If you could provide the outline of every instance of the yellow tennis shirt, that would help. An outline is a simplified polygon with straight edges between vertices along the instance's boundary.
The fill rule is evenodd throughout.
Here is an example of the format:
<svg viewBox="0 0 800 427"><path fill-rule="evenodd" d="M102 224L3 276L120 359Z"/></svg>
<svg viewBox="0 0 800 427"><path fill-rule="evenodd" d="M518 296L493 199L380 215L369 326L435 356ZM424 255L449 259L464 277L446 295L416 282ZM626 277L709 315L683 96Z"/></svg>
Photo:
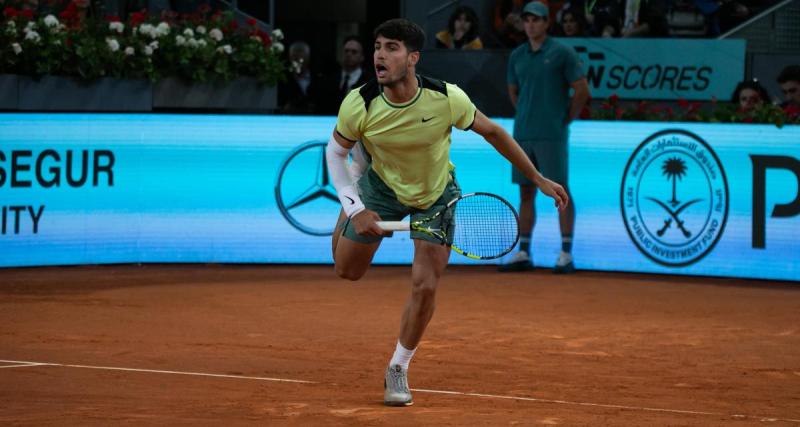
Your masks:
<svg viewBox="0 0 800 427"><path fill-rule="evenodd" d="M423 76L418 76L419 88L415 97L405 104L393 104L384 95L381 87L375 79L350 92L343 101L339 111L336 128L339 135L352 142L360 140L372 158L372 167L381 179L396 193L398 201L407 206L422 209L430 207L442 194L448 182L452 166L449 156L452 126L465 130L470 129L475 119L476 109L465 92L455 85Z"/></svg>

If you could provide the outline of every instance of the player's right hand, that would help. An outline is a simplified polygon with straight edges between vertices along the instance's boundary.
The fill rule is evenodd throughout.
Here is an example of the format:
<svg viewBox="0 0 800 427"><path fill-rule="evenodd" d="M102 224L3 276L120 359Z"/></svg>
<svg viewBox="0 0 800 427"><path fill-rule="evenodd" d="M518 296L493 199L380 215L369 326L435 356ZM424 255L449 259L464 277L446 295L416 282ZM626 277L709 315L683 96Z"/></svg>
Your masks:
<svg viewBox="0 0 800 427"><path fill-rule="evenodd" d="M385 232L376 222L381 220L380 216L375 212L366 208L352 217L351 220L357 234L365 236L381 236L385 234Z"/></svg>

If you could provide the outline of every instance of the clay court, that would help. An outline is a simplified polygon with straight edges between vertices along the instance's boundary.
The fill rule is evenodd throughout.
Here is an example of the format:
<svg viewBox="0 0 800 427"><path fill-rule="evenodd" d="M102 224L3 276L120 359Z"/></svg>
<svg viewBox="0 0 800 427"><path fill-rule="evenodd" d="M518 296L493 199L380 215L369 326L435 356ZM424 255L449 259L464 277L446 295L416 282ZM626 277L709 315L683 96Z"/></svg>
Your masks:
<svg viewBox="0 0 800 427"><path fill-rule="evenodd" d="M337 280L329 266L146 265L5 269L0 272L0 425L450 425L584 425L645 426L800 425L800 288L790 283L586 272L560 278L545 270L501 276L491 267L449 267L437 295L437 311L408 374L416 405L408 408L383 407L382 378L398 332L399 315L408 292L408 267L375 267L357 284Z"/></svg>

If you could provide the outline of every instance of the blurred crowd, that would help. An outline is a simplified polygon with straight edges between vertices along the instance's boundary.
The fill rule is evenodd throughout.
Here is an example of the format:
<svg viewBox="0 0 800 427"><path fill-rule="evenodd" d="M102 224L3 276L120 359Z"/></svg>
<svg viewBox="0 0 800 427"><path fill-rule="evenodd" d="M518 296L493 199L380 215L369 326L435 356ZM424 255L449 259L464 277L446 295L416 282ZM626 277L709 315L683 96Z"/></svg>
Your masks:
<svg viewBox="0 0 800 427"><path fill-rule="evenodd" d="M713 37L733 28L771 4L775 0L541 0L549 5L550 17L549 33L557 37ZM280 113L335 115L342 100L349 90L360 86L374 76L370 58L371 46L356 35L345 37L339 48L337 64L312 64L312 46L301 40L293 42L285 52L290 71L288 78L278 87ZM476 50L486 46L494 48L513 48L526 41L520 11L530 0L496 0L493 9L493 16L481 18L475 10L467 6L459 6L450 14L446 27L435 33L432 42L436 49ZM226 7L211 0L0 0L0 5L41 15L51 14L58 15L66 10L83 16L127 18L130 14L146 10L150 16L164 16L168 14L188 14ZM785 67L777 79L783 93L771 96L757 80L742 81L736 88L730 101L744 111L781 99L781 107L800 108L800 65ZM488 35L491 40L482 40L480 34ZM481 28L486 21L491 27Z"/></svg>

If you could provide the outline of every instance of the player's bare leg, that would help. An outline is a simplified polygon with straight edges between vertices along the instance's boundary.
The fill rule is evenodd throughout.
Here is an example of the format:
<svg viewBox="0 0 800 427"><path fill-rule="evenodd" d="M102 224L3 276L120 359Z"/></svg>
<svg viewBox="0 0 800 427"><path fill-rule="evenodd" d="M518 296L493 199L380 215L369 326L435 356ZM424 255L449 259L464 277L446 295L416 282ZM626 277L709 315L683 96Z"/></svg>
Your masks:
<svg viewBox="0 0 800 427"><path fill-rule="evenodd" d="M360 243L343 236L341 226L347 218L341 210L332 239L332 248L335 265L335 271L339 277L355 281L360 279L370 267L373 258L380 244L380 241L372 243Z"/></svg>
<svg viewBox="0 0 800 427"><path fill-rule="evenodd" d="M435 296L439 280L445 269L450 255L450 249L445 246L415 239L415 252L412 267L412 289L401 319L401 330L396 349L385 375L384 392L384 404L391 406L407 406L413 403L407 380L408 365L433 315L435 307Z"/></svg>
<svg viewBox="0 0 800 427"><path fill-rule="evenodd" d="M421 240L414 240L415 252L412 267L412 290L401 320L400 341L405 348L412 349L416 348L433 314L435 307L435 296L439 280L447 265L450 253L450 249L446 246Z"/></svg>

